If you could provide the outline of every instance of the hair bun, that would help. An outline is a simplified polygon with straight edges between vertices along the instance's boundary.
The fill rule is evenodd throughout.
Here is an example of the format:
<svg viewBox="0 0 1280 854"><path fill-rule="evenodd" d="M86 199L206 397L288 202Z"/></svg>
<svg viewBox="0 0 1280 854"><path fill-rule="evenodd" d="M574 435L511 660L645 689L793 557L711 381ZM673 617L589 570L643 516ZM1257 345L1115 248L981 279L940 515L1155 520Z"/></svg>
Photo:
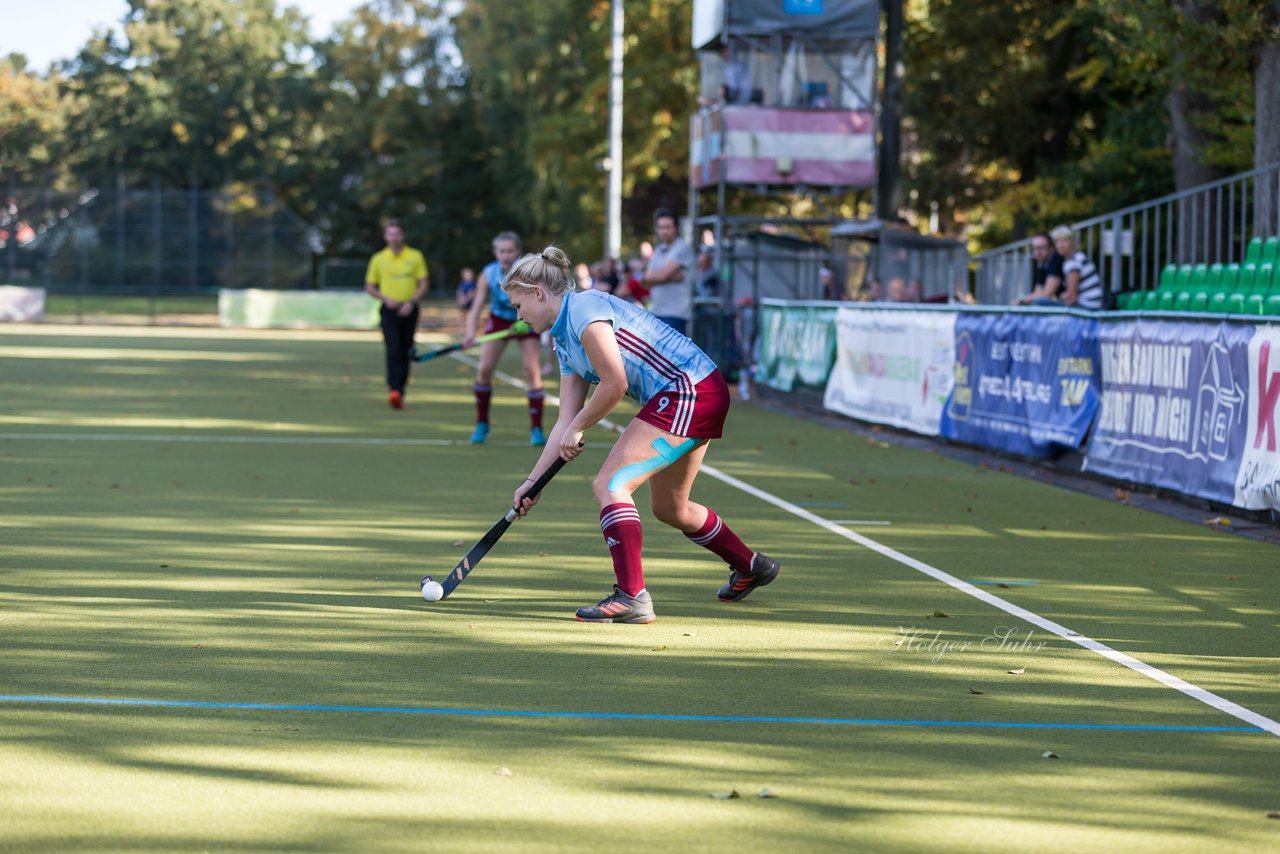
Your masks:
<svg viewBox="0 0 1280 854"><path fill-rule="evenodd" d="M553 244L546 246L539 254L543 260L559 268L567 273L570 269L570 264L569 259L564 252Z"/></svg>

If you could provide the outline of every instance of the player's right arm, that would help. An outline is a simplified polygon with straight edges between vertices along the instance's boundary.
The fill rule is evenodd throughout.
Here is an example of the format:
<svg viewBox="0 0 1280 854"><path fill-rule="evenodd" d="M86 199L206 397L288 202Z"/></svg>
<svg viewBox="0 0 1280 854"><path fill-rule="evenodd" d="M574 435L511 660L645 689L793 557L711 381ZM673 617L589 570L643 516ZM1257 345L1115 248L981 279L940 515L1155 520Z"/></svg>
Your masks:
<svg viewBox="0 0 1280 854"><path fill-rule="evenodd" d="M466 318L466 332L463 346L470 347L474 342L478 326L479 313L488 299L488 293L489 285L487 273L483 270L477 279L472 303Z"/></svg>
<svg viewBox="0 0 1280 854"><path fill-rule="evenodd" d="M571 424L585 404L589 388L587 381L573 374L562 374L559 390L559 412L557 420L551 431L544 449L526 480L518 487L513 497L513 506L518 508L522 517L537 503L538 497L530 501L523 498L524 493L533 483L540 474L545 471L560 454L561 437L571 428Z"/></svg>

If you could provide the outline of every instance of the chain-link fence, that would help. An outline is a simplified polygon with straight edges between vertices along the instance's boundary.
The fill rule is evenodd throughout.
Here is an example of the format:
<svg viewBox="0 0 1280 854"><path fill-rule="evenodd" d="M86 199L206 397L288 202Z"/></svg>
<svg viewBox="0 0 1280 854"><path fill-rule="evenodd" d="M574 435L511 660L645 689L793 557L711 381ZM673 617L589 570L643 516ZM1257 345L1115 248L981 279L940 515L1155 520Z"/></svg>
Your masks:
<svg viewBox="0 0 1280 854"><path fill-rule="evenodd" d="M310 287L313 282L313 264L308 227L271 193L251 189L218 191L176 190L154 186L139 188L118 185L67 192L12 186L4 189L4 203L0 208L0 280L14 284L44 287L54 292L99 293L191 293L233 287L282 288Z"/></svg>

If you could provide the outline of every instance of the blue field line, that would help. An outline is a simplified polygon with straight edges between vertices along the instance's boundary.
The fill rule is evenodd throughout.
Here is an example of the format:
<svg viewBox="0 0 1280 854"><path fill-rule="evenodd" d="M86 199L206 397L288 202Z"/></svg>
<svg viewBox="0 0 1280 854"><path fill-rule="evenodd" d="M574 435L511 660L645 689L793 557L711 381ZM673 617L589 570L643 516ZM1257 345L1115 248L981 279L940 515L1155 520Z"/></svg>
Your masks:
<svg viewBox="0 0 1280 854"><path fill-rule="evenodd" d="M285 711L306 711L455 716L666 721L683 722L768 723L861 726L982 727L992 728L1183 732L1234 732L1263 733L1262 728L1253 727L1105 724L897 719L713 715L562 711L361 706L349 705L244 703L117 698L91 698L30 695L0 695L0 702L145 707Z"/></svg>

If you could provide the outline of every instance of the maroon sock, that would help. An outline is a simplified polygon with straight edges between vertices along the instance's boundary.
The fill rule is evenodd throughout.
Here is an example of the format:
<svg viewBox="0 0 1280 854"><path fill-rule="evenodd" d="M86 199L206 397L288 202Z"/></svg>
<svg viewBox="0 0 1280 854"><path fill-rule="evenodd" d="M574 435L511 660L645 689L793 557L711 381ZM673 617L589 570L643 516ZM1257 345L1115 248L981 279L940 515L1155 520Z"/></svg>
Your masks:
<svg viewBox="0 0 1280 854"><path fill-rule="evenodd" d="M532 428L542 429L543 424L543 417L545 392L541 389L534 389L527 392L528 402L528 409Z"/></svg>
<svg viewBox="0 0 1280 854"><path fill-rule="evenodd" d="M708 508L708 516L702 527L697 532L685 534L691 541L709 550L721 558L735 571L746 572L750 570L753 553L741 540L717 515L714 511Z"/></svg>
<svg viewBox="0 0 1280 854"><path fill-rule="evenodd" d="M604 507L600 514L601 528L613 562L618 587L629 596L634 596L644 589L642 566L642 543L643 537L639 514L634 505L629 503L613 503Z"/></svg>
<svg viewBox="0 0 1280 854"><path fill-rule="evenodd" d="M473 388L476 401L477 423L488 423L489 419L489 412L492 393L492 386L476 383Z"/></svg>

